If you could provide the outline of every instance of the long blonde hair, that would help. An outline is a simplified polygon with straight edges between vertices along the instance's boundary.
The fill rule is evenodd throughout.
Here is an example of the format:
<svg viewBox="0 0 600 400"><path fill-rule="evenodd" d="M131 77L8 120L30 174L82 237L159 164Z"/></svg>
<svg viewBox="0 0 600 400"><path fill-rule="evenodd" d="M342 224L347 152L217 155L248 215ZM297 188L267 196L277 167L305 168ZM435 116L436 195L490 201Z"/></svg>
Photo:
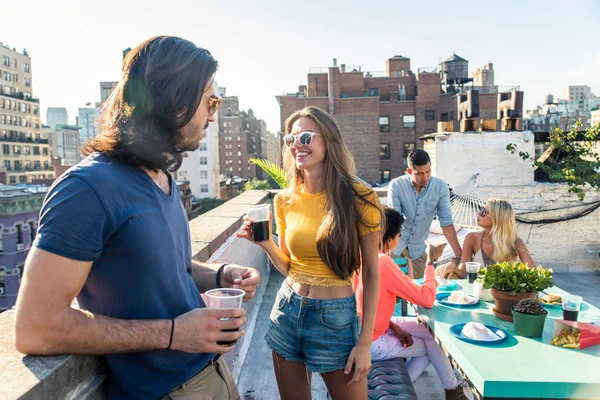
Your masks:
<svg viewBox="0 0 600 400"><path fill-rule="evenodd" d="M324 139L326 151L324 163L324 183L326 194L325 212L316 237L317 247L320 256L326 265L341 279L347 279L360 268L360 242L356 227L357 223L368 226L360 212L357 197L362 202L377 208L382 216L380 203L374 204L367 200L366 196L374 192L370 189L358 193L356 189L359 182L355 175L355 165L350 152L343 140L340 128L335 119L327 112L317 107L307 107L293 113L285 122L285 134L289 134L295 122L301 118L307 118L313 121L319 127ZM294 196L299 193L304 183L302 170L298 169L289 148L285 148L283 152L283 164L288 177L289 186L283 194L284 199L292 201Z"/></svg>
<svg viewBox="0 0 600 400"><path fill-rule="evenodd" d="M492 198L487 203L492 224L491 233L491 239L494 246L494 251L492 257L496 262L513 261L518 255L516 242L517 238L517 231L514 211L510 203L502 199Z"/></svg>

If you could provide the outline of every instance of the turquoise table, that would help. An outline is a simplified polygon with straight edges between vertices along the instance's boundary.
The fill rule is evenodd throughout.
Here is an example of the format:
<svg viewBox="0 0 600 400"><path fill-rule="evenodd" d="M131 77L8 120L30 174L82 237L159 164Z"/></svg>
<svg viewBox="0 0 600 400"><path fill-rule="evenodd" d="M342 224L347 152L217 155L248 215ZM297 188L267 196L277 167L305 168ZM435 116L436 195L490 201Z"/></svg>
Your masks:
<svg viewBox="0 0 600 400"><path fill-rule="evenodd" d="M554 346L549 343L553 336L554 319L562 319L562 311L561 307L549 308L542 338L534 339L516 336L512 323L498 319L492 312L495 303L481 301L477 307L460 309L442 305L436 302L432 309L417 307L419 319L427 324L430 330L453 364L470 383L476 398L542 398L579 399L600 398L600 345L580 350L570 349ZM501 328L509 334L508 340L502 344L481 346L461 341L449 333L451 325L473 321ZM585 302L579 314L579 322L592 322L600 319L600 310ZM472 285L466 280L456 280L459 290L472 294ZM556 287L545 290L547 293L562 294L566 292Z"/></svg>

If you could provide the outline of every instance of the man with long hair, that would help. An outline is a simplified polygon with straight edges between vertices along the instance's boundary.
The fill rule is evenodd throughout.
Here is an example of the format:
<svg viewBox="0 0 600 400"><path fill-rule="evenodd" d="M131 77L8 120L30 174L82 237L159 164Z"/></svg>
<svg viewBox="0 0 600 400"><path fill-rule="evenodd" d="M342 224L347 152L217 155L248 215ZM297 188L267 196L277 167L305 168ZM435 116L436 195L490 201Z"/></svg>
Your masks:
<svg viewBox="0 0 600 400"><path fill-rule="evenodd" d="M457 258L461 257L461 248L457 238L452 216L448 186L443 180L431 176L431 162L428 153L420 149L410 151L408 158L408 166L406 174L393 180L389 183L387 196L388 206L395 209L403 215L406 220L402 227L402 233L400 242L393 253L397 255L402 255L411 259L413 267L413 278L423 278L427 260L425 239L427 239L430 227L436 212L445 237L452 248Z"/></svg>
<svg viewBox="0 0 600 400"><path fill-rule="evenodd" d="M39 231L27 259L17 305L15 345L23 353L41 355L72 354L103 354L109 367L109 398L190 398L239 399L237 388L221 356L233 348L217 345L222 341L234 341L244 334L238 328L245 323L244 309L207 309L199 293L217 287L241 288L246 291L245 300L252 298L260 279L257 270L234 265L212 266L192 261L189 225L171 172L181 166L182 152L196 150L220 103L214 92L214 76L218 63L208 51L180 38L163 36L150 39L128 53L124 61L122 77L103 108L101 135L85 144L86 159L59 178L48 193L41 211ZM70 307L76 296L81 310Z"/></svg>

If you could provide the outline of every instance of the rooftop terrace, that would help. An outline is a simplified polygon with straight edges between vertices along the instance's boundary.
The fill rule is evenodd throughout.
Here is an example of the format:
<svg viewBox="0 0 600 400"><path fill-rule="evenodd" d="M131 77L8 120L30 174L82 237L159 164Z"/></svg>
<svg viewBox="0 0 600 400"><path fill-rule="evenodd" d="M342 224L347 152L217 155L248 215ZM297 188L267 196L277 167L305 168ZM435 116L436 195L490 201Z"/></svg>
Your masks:
<svg viewBox="0 0 600 400"><path fill-rule="evenodd" d="M270 268L263 252L256 246L244 240L235 238L234 234L241 225L242 217L247 206L271 201L273 194L265 191L248 191L190 222L192 249L195 260L219 263L228 262L251 266L260 270L262 282L258 290L256 299L246 304L248 320L245 337L239 340L235 350L225 357L237 382L243 399L277 399L278 394L272 366L271 355L266 346L263 338L266 331L267 323L276 292L283 278L276 270ZM105 377L103 366L99 358L88 356L34 357L18 353L14 348L13 325L14 313L10 311L0 314L0 361L4 380L0 388L0 399L104 399L101 388ZM589 272L564 272L555 274L555 284L570 292L581 295L590 303L600 307L600 293L596 289L600 284L600 269ZM443 390L431 365L415 383L415 388L420 399L444 399ZM327 398L325 387L321 379L317 377L313 380L313 400L323 400ZM378 189L380 197L385 196L385 190Z"/></svg>

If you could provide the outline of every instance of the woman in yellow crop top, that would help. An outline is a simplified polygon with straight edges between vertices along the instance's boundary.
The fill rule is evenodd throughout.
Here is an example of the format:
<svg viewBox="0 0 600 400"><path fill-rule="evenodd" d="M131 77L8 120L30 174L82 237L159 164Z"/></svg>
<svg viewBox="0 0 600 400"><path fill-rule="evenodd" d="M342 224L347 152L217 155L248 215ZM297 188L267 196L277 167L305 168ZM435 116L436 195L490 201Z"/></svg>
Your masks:
<svg viewBox="0 0 600 400"><path fill-rule="evenodd" d="M273 353L274 367L281 399L311 399L311 389L307 371L321 373L333 400L367 399L367 377L371 366L370 349L379 291L378 249L382 213L377 194L357 180L353 161L335 118L317 107L307 107L294 113L286 120L283 157L290 187L275 196L274 206L279 235L279 248L273 240L258 243L266 252L277 269L286 277L277 295L271 315L266 340ZM364 311L361 329L352 286L352 275L361 267L364 290ZM245 218L243 229L237 236L251 240L249 218Z"/></svg>

